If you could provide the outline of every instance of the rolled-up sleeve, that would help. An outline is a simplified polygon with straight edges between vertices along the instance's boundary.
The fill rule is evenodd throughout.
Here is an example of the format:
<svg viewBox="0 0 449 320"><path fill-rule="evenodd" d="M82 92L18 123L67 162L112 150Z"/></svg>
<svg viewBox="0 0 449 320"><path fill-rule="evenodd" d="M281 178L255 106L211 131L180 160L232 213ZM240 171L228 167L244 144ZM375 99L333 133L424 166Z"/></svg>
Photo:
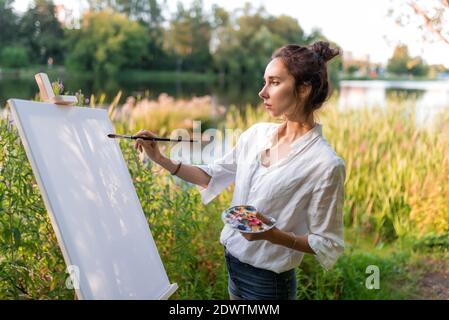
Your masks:
<svg viewBox="0 0 449 320"><path fill-rule="evenodd" d="M308 225L309 229L308 240L309 245L315 253L316 258L322 267L327 270L331 269L344 249L343 230L343 214L344 192L344 183L346 174L344 162L342 162L328 170L316 187L314 188L308 211Z"/></svg>

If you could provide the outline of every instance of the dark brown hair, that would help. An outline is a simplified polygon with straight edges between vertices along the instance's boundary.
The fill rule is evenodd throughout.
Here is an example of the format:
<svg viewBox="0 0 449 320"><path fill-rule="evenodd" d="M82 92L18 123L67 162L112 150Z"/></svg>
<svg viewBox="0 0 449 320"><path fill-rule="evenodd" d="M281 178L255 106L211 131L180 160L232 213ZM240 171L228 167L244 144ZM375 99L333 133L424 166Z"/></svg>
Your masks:
<svg viewBox="0 0 449 320"><path fill-rule="evenodd" d="M289 72L295 79L295 90L296 94L302 85L311 85L311 90L304 107L304 113L308 116L316 110L320 108L330 95L327 67L326 63L333 58L341 53L341 49L337 48L330 48L328 42L318 41L308 46L302 46L294 44L289 44L278 49L273 53L271 59L280 58L283 62Z"/></svg>

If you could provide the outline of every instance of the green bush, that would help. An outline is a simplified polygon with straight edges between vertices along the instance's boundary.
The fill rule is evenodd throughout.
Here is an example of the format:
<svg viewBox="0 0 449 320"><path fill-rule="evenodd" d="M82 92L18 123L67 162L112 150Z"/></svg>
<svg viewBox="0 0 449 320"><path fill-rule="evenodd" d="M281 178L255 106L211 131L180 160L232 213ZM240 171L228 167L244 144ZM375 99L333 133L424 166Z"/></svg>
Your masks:
<svg viewBox="0 0 449 320"><path fill-rule="evenodd" d="M125 68L139 67L147 52L147 46L149 41L148 34L144 27L135 21L130 21L125 15L116 13L110 10L104 10L99 12L92 12L86 13L83 17L83 28L70 31L67 41L68 45L71 49L67 57L66 65L73 71L93 71L95 74L108 76L116 74L121 70Z"/></svg>
<svg viewBox="0 0 449 320"><path fill-rule="evenodd" d="M73 298L73 293L64 289L65 273L65 265L41 197L35 182L33 174L16 131L11 128L11 124L3 119L0 123L0 251L0 299L11 298L19 299L42 298Z"/></svg>
<svg viewBox="0 0 449 320"><path fill-rule="evenodd" d="M334 268L326 272L311 255L306 255L301 265L296 271L298 282L298 299L315 300L339 300L404 299L408 297L413 293L414 287L413 279L406 269L406 263L410 257L406 253L394 254L390 254L384 257L379 253L357 249L349 248L340 258ZM367 278L371 273L367 272L367 266L375 266L379 268L379 289L368 289L366 285Z"/></svg>
<svg viewBox="0 0 449 320"><path fill-rule="evenodd" d="M30 65L29 64L29 59L27 51L24 47L17 46L15 47L9 46L11 47L6 47L1 50L0 60L0 64L2 67L13 68L18 68Z"/></svg>
<svg viewBox="0 0 449 320"><path fill-rule="evenodd" d="M131 143L120 140L120 144L144 211L163 262L171 281L179 283L179 288L173 297L183 299L217 299L226 297L226 278L221 249L218 239L222 224L218 214L225 202L221 201L204 208L197 191L184 184L175 184L173 178L166 174L153 174L154 168L148 162L141 163ZM68 276L61 252L29 163L17 132L7 120L1 119L0 124L0 299L74 299L74 291L66 288L65 283Z"/></svg>
<svg viewBox="0 0 449 320"><path fill-rule="evenodd" d="M434 250L441 251L447 251L449 248L449 232L444 233L442 234L438 234L434 232L431 232L418 239L414 239L413 247L418 250L425 251L430 251Z"/></svg>

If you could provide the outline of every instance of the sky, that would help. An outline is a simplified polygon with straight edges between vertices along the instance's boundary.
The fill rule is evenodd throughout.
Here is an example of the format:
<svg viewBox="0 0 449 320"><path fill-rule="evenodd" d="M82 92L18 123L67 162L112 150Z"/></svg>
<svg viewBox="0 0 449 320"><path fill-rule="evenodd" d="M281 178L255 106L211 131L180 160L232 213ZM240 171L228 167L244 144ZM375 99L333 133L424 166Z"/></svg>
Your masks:
<svg viewBox="0 0 449 320"><path fill-rule="evenodd" d="M344 51L351 51L355 56L368 55L371 61L385 64L392 54L395 46L400 42L407 45L412 56L422 56L428 64L443 64L449 68L449 45L442 43L429 44L422 41L415 26L401 27L395 25L392 18L387 17L388 8L405 2L405 0L352 0L298 0L294 1L288 0L251 0L252 7L264 6L269 14L276 15L286 14L297 19L301 26L307 34L314 28L319 28L326 37L340 45ZM230 11L243 6L245 0L203 0L204 8L209 11L214 3ZM81 11L83 7L82 1L54 0L57 4L61 3L77 11ZM16 0L15 7L18 11L24 11L29 4L31 0ZM174 0L166 0L170 11L174 13L178 1ZM181 0L187 7L193 0Z"/></svg>

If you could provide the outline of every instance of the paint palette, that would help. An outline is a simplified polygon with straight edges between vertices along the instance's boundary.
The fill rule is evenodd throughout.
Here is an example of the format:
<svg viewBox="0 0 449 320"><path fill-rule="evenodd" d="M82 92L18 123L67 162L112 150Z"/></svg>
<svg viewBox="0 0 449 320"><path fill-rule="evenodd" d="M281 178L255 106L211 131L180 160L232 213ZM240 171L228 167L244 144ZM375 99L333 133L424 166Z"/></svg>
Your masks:
<svg viewBox="0 0 449 320"><path fill-rule="evenodd" d="M241 232L248 233L259 233L264 232L270 229L275 225L276 221L274 218L270 217L263 216L257 212L257 210L254 206L246 205L240 205L231 207L223 211L222 215L222 219L224 223L229 225L233 228Z"/></svg>

